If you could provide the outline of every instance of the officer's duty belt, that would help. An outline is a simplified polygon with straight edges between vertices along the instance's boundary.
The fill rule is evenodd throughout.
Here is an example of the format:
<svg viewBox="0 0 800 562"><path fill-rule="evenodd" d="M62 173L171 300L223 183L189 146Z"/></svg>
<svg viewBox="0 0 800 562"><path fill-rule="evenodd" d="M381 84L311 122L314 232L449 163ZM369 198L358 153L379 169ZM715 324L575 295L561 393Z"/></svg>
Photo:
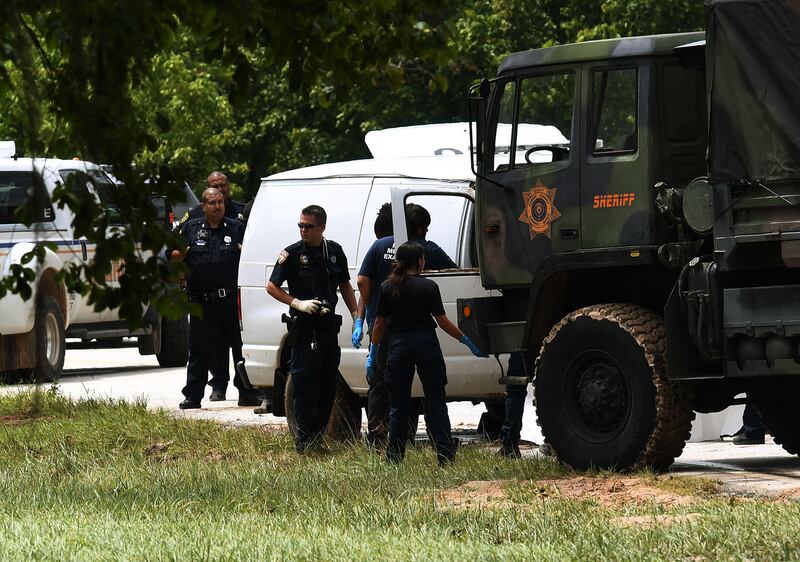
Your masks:
<svg viewBox="0 0 800 562"><path fill-rule="evenodd" d="M203 303L216 302L232 295L236 292L236 288L221 288L204 291L188 289L185 290L190 302L199 303Z"/></svg>

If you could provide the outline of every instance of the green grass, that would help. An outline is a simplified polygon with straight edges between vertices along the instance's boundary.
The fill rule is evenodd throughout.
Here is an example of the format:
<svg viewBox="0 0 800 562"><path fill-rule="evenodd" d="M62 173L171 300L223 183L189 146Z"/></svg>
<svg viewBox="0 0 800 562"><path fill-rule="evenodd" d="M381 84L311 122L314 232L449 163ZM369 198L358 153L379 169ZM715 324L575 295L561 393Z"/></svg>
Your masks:
<svg viewBox="0 0 800 562"><path fill-rule="evenodd" d="M424 447L409 451L406 463L394 468L360 445L331 445L331 454L297 457L288 434L256 428L227 429L210 422L171 418L166 413L148 412L143 405L106 401L69 402L53 390L0 397L0 559L147 559L163 560L208 559L501 560L800 559L800 504L761 501L733 502L714 495L713 482L675 478L658 484L678 493L696 493L709 498L687 507L667 509L660 505L631 505L604 509L589 501L542 500L535 484L536 480L569 476L567 470L549 460L505 461L478 447L463 447L455 466L438 470L432 451ZM475 480L506 480L507 501L497 508L463 509L442 506L435 494ZM621 515L699 513L698 519L666 526L619 528L611 521Z"/></svg>

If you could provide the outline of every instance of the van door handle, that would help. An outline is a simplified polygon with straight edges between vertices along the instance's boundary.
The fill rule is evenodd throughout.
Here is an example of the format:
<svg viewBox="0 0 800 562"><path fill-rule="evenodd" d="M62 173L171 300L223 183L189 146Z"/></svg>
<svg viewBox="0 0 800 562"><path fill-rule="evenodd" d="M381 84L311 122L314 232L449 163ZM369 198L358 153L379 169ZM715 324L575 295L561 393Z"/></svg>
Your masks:
<svg viewBox="0 0 800 562"><path fill-rule="evenodd" d="M88 258L88 253L86 241L80 240L82 258L85 262Z"/></svg>
<svg viewBox="0 0 800 562"><path fill-rule="evenodd" d="M578 229L574 228L561 228L560 231L560 239L578 239Z"/></svg>

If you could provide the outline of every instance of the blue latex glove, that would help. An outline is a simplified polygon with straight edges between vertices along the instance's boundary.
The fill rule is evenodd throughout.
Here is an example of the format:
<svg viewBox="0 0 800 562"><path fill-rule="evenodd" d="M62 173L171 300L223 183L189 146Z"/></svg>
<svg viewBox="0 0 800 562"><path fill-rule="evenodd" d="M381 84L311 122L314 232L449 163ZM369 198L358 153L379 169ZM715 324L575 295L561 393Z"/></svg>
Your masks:
<svg viewBox="0 0 800 562"><path fill-rule="evenodd" d="M363 337L363 332L364 318L357 318L354 323L354 327L352 335L352 344L355 349L359 349L361 346L361 341Z"/></svg>
<svg viewBox="0 0 800 562"><path fill-rule="evenodd" d="M485 358L489 355L485 353L473 342L464 334L459 341L468 347L474 356Z"/></svg>
<svg viewBox="0 0 800 562"><path fill-rule="evenodd" d="M367 382L371 384L372 378L374 377L375 367L377 359L378 349L378 345L374 344L370 346L369 354L366 361L366 378Z"/></svg>

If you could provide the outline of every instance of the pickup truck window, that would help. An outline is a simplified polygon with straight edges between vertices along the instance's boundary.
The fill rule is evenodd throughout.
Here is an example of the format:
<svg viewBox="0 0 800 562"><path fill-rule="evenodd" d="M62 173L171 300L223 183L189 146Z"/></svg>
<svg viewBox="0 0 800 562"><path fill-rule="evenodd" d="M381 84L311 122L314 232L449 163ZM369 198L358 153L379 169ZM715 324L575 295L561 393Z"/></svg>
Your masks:
<svg viewBox="0 0 800 562"><path fill-rule="evenodd" d="M54 218L49 198L40 178L32 172L12 171L1 171L0 176L0 224L15 224L20 222L14 213L24 205L31 194L35 196L33 214L34 222L52 222Z"/></svg>
<svg viewBox="0 0 800 562"><path fill-rule="evenodd" d="M61 170L60 175L65 183L73 192L77 197L87 197L94 193L108 216L108 224L113 225L119 225L123 224L122 216L117 206L112 203L112 190L118 188L102 171L90 169L86 171L78 170Z"/></svg>

